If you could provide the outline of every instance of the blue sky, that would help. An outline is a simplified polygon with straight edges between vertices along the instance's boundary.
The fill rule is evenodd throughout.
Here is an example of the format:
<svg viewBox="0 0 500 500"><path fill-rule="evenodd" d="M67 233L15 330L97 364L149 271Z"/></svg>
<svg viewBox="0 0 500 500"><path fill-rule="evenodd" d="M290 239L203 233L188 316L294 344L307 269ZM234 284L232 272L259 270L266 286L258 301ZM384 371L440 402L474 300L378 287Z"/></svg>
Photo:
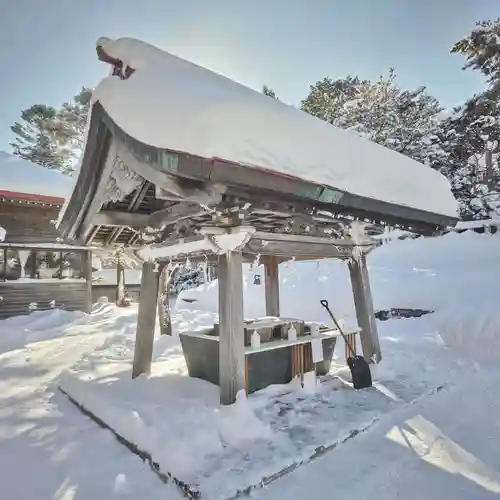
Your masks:
<svg viewBox="0 0 500 500"><path fill-rule="evenodd" d="M464 59L448 53L454 42L470 31L477 20L497 18L500 14L499 0L132 0L0 0L0 149L9 150L10 124L19 117L20 111L34 103L59 104L76 93L82 85L93 86L107 73L108 68L97 61L94 49L98 36L116 37L125 36L137 37L257 89L265 82L286 102L296 104L307 95L309 85L326 76L336 77L355 74L365 78L375 78L394 66L400 85L410 88L423 85L446 106L456 105L483 86L481 76L460 70Z"/></svg>

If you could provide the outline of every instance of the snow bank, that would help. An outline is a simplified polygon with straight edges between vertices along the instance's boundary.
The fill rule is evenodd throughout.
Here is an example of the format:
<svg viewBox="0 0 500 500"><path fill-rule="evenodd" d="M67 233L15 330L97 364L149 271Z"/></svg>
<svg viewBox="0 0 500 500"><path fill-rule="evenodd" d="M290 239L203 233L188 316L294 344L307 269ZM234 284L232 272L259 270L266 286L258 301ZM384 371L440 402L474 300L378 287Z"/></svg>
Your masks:
<svg viewBox="0 0 500 500"><path fill-rule="evenodd" d="M5 229L1 225L0 228L0 242L6 241L5 240L7 233Z"/></svg>
<svg viewBox="0 0 500 500"><path fill-rule="evenodd" d="M500 280L491 279L493 269L497 269L500 262L500 235L484 235L471 232L460 234L450 233L442 237L396 240L377 248L367 256L375 310L395 308L415 308L440 311L454 309L459 312L468 303L475 304L489 298L500 296ZM337 260L325 260L314 262L289 262L279 265L281 315L302 318L307 320L329 322L328 318L318 301L328 299L335 314L355 322L355 313L347 265ZM249 318L263 316L265 312L264 293L264 267L252 268L246 266L244 272L244 296L245 316ZM218 312L218 282L214 281L197 289L181 292L176 308L185 309ZM261 285L254 284L255 275L261 275Z"/></svg>
<svg viewBox="0 0 500 500"><path fill-rule="evenodd" d="M468 303L464 303L459 307L449 307L440 311L434 318L434 322L445 343L463 358L472 359L479 363L500 361L500 311L497 298L484 296L482 300L477 297L472 297Z"/></svg>
<svg viewBox="0 0 500 500"><path fill-rule="evenodd" d="M219 158L233 162L273 171L339 189L353 194L455 217L457 213L457 204L451 193L449 184L445 177L430 168L351 133L336 128L304 112L252 90L222 76L169 54L143 42L129 38L113 40L102 38L97 41L107 54L136 70L130 78L124 80L111 76L104 79L95 90L93 99L100 102L114 121L131 136L144 143L157 147L194 154L207 158Z"/></svg>
<svg viewBox="0 0 500 500"><path fill-rule="evenodd" d="M7 191L19 193L56 197L63 199L67 198L71 195L73 184L72 178L55 170L46 168L0 150L0 191Z"/></svg>
<svg viewBox="0 0 500 500"><path fill-rule="evenodd" d="M131 315L134 326L136 319L133 306L131 311L125 311L118 309L113 304L94 304L91 315L80 311L69 311L61 309L53 309L45 311L34 310L29 314L11 317L0 321L0 353L20 348L32 343L46 341L66 336L71 336L75 333L86 333L90 335L96 333L93 328L97 325L102 334L107 329L105 324L107 320L120 323L126 315ZM120 329L114 333L119 333Z"/></svg>

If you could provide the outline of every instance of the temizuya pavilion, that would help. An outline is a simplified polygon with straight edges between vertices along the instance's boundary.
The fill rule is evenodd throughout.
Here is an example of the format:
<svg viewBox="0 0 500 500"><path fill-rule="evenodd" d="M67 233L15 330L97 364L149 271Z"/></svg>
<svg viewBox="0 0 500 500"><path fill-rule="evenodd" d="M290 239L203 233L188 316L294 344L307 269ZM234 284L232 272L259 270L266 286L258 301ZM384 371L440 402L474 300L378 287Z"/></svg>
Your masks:
<svg viewBox="0 0 500 500"><path fill-rule="evenodd" d="M158 270L168 262L210 258L217 262L219 282L218 371L222 405L234 402L237 392L248 387L243 308L242 263L260 258L265 267L266 315L276 317L280 316L278 266L280 261L333 258L346 259L349 265L363 354L375 363L381 359L365 256L373 246L370 236L391 226L430 235L456 222L456 204L446 179L437 172L406 157L323 122L299 110L137 40L101 38L96 45L99 59L111 65L111 73L95 89L79 177L59 226L64 236L81 244L106 245L124 244L144 257L133 376L150 370L158 288Z"/></svg>

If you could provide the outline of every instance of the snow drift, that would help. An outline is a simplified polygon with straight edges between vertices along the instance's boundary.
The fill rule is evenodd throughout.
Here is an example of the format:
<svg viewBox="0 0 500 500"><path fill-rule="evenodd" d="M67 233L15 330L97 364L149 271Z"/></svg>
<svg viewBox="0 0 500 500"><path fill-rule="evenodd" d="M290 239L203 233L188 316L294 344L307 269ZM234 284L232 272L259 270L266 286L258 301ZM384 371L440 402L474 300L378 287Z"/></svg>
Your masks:
<svg viewBox="0 0 500 500"><path fill-rule="evenodd" d="M466 232L462 234L450 233L441 237L390 241L367 256L375 311L395 308L409 308L436 311L431 317L447 344L469 351L479 338L489 338L491 348L498 345L498 349L490 350L489 355L500 359L500 341L496 333L500 327L500 317L495 299L500 296L500 280L492 279L492 273L500 265L500 234L488 235ZM334 312L353 324L356 319L347 265L337 260L326 260L314 262L287 262L279 266L281 315L329 323L329 319L318 302L322 299L328 299ZM245 317L251 318L265 315L263 267L244 266L244 297ZM218 282L214 281L196 289L182 292L176 305L178 309L198 310L216 313L218 309ZM261 275L261 285L255 284L255 275Z"/></svg>

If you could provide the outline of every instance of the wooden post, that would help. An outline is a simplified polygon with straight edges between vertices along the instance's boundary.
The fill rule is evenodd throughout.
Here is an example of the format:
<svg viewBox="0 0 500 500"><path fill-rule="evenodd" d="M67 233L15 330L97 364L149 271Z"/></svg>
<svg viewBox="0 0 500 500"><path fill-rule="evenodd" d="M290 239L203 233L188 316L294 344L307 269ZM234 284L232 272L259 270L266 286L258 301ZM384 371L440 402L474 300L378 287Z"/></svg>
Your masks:
<svg viewBox="0 0 500 500"><path fill-rule="evenodd" d="M121 257L120 250L117 254L116 275L117 282L116 295L116 303L119 307L124 305L125 285L125 272Z"/></svg>
<svg viewBox="0 0 500 500"><path fill-rule="evenodd" d="M133 378L145 373L150 373L152 360L154 335L154 331L156 319L158 284L158 274L155 270L155 262L144 262L142 269L142 273L140 295L134 355L132 377Z"/></svg>
<svg viewBox="0 0 500 500"><path fill-rule="evenodd" d="M271 316L280 317L279 287L279 272L278 268L279 262L279 258L272 256L268 256L263 259L265 270L265 292L266 314L267 316Z"/></svg>
<svg viewBox="0 0 500 500"><path fill-rule="evenodd" d="M242 252L229 251L219 257L219 373L220 401L223 406L234 403L238 392L245 389L245 368L244 335L243 294L242 259Z"/></svg>
<svg viewBox="0 0 500 500"><path fill-rule="evenodd" d="M352 287L358 324L361 329L360 335L363 353L363 355L367 360L374 359L378 363L381 359L381 352L377 329L376 320L374 312L366 260L366 255L349 260L349 267Z"/></svg>
<svg viewBox="0 0 500 500"><path fill-rule="evenodd" d="M85 277L86 281L86 299L85 312L90 314L92 307L92 251L88 251L83 253L83 261L84 269L83 273Z"/></svg>
<svg viewBox="0 0 500 500"><path fill-rule="evenodd" d="M171 276L169 276L168 268L165 264L159 272L158 306L158 313L161 335L172 335L172 329L169 305L169 285Z"/></svg>

